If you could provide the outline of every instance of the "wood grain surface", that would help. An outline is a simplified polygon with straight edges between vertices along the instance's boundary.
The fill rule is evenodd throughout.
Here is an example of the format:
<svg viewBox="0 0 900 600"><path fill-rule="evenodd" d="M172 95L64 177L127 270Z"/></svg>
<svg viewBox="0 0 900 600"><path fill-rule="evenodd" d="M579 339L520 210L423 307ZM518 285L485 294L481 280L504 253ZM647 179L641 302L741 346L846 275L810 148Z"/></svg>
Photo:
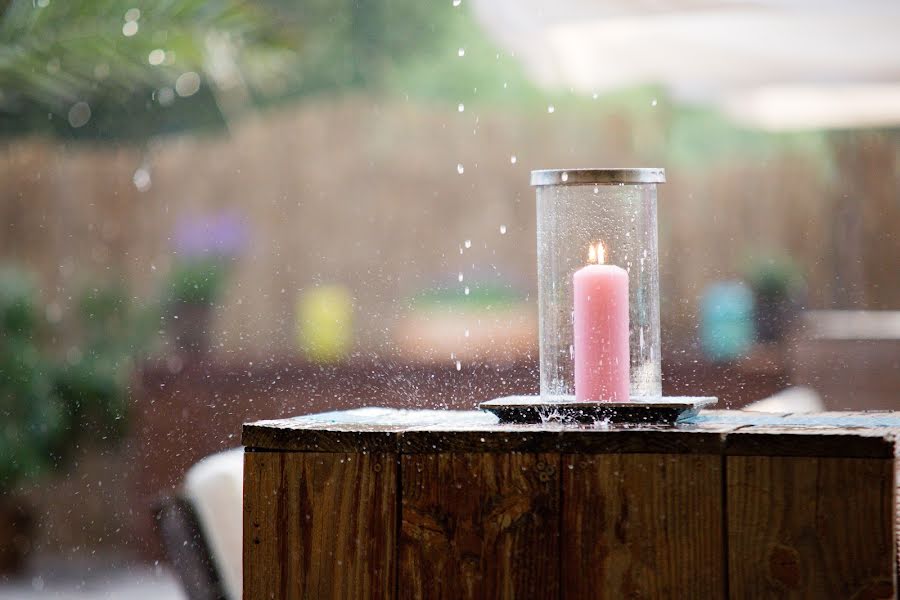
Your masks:
<svg viewBox="0 0 900 600"><path fill-rule="evenodd" d="M736 599L767 598L801 599L844 598L862 600L894 598L894 463L888 459L769 457L727 457L727 487L729 580L731 597Z"/></svg>
<svg viewBox="0 0 900 600"><path fill-rule="evenodd" d="M714 455L675 455L629 454L625 455L563 455L562 597L575 599L650 598L722 598L725 590L722 523L722 458Z"/></svg>
<svg viewBox="0 0 900 600"><path fill-rule="evenodd" d="M476 599L557 598L559 593L559 454L507 454L469 453L465 454L435 454L402 456L401 476L403 490L399 581L399 599Z"/></svg>
<svg viewBox="0 0 900 600"><path fill-rule="evenodd" d="M244 598L290 600L354 598L393 599L395 594L395 560L397 517L397 471L396 454L340 454L247 452L245 456L244 535Z"/></svg>

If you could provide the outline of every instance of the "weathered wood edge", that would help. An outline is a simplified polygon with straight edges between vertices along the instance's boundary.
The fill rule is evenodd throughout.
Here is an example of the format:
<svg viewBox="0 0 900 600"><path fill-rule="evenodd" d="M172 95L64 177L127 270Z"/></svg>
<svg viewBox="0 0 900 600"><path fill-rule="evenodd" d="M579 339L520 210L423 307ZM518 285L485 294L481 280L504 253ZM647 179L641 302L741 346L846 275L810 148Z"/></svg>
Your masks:
<svg viewBox="0 0 900 600"><path fill-rule="evenodd" d="M724 453L729 456L837 457L848 458L896 458L898 449L897 444L898 430L890 428L877 428L873 429L859 428L836 429L788 427L750 426L736 430L725 437Z"/></svg>
<svg viewBox="0 0 900 600"><path fill-rule="evenodd" d="M464 427L432 425L417 427L311 423L295 425L277 420L244 424L242 442L248 450L304 452L393 452L404 454L451 452L540 452L713 454L736 456L782 456L892 458L897 457L900 428L884 427L778 426L777 418L785 415L770 415L765 425L714 422L661 427L612 427L605 429L558 425L522 425L482 424Z"/></svg>

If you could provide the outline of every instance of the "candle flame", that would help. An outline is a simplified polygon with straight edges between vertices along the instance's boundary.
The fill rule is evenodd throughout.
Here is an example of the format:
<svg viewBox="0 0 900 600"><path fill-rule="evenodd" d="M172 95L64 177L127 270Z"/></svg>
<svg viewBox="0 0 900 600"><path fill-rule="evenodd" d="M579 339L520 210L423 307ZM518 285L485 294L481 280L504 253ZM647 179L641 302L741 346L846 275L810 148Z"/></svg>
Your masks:
<svg viewBox="0 0 900 600"><path fill-rule="evenodd" d="M602 242L598 241L596 245L592 244L589 245L589 264L605 264L606 250Z"/></svg>

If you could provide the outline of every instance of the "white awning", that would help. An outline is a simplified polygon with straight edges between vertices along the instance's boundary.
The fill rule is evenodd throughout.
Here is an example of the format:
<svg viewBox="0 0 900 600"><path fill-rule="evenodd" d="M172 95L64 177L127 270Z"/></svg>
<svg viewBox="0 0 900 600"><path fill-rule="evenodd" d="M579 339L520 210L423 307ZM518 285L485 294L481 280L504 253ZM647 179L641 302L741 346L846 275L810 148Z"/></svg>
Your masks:
<svg viewBox="0 0 900 600"><path fill-rule="evenodd" d="M543 87L569 89L590 95L642 84L663 84L677 99L718 104L738 119L773 129L836 127L900 124L900 102L896 102L900 77L900 4L897 0L825 1L797 0L747 2L721 1L632 2L621 0L590 2L583 0L473 0L475 17L500 45L517 56L533 79Z"/></svg>

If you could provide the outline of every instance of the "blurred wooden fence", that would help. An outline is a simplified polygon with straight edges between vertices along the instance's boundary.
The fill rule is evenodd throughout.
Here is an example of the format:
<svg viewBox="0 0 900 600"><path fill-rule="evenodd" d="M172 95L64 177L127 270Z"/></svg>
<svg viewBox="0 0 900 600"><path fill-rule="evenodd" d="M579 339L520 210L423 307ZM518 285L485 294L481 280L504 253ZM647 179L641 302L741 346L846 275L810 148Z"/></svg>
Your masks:
<svg viewBox="0 0 900 600"><path fill-rule="evenodd" d="M298 291L322 281L349 285L355 296L360 350L390 350L391 328L411 295L436 283L456 284L459 271L471 282L510 282L534 296L534 196L528 185L528 170L541 167L645 164L669 167L669 183L660 190L662 305L667 335L693 332L699 296L708 281L736 277L749 256L785 250L801 263L808 281L810 305L821 308L848 306L883 308L900 306L900 239L896 140L876 133L836 137L834 166L830 171L797 153L765 160L718 161L705 168L680 169L637 154L638 130L623 119L520 115L494 111L475 112L358 98L322 100L242 121L227 136L166 138L145 149L73 146L30 140L9 142L0 159L0 259L28 264L39 273L47 300L58 302L65 310L73 286L105 277L125 277L137 298L155 298L172 259L171 233L178 217L232 208L245 216L251 237L218 316L216 336L223 349L244 356L287 352L294 348L293 308ZM142 193L132 182L135 171L145 163L151 177L151 187ZM459 254L465 240L472 246Z"/></svg>

